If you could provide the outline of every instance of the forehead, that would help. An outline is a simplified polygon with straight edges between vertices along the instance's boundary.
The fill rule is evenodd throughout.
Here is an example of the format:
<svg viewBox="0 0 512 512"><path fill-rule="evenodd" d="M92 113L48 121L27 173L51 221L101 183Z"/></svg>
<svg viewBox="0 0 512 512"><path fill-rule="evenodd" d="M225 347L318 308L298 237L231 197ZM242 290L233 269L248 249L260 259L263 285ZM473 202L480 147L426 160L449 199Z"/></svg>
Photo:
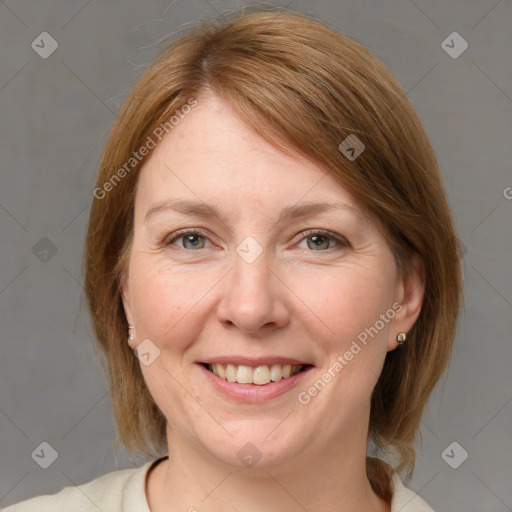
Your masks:
<svg viewBox="0 0 512 512"><path fill-rule="evenodd" d="M157 146L143 166L138 180L136 205L145 212L157 203L177 199L221 205L234 212L248 209L262 213L300 202L342 202L356 209L360 209L354 198L326 170L297 153L291 155L285 154L252 131L239 117L228 103L214 96L210 96L200 101Z"/></svg>

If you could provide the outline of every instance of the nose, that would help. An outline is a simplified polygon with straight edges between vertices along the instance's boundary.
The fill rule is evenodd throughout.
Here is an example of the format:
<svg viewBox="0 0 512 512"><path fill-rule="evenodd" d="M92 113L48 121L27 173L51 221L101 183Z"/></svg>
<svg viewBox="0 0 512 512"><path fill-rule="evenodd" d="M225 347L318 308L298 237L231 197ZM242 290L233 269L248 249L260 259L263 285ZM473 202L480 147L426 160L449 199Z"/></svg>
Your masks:
<svg viewBox="0 0 512 512"><path fill-rule="evenodd" d="M290 313L286 301L289 293L287 288L274 270L270 268L268 260L263 252L255 261L249 263L239 256L235 257L234 267L223 281L222 296L217 311L218 319L225 324L234 325L246 333L255 333L263 329L277 328L286 326L290 319Z"/></svg>

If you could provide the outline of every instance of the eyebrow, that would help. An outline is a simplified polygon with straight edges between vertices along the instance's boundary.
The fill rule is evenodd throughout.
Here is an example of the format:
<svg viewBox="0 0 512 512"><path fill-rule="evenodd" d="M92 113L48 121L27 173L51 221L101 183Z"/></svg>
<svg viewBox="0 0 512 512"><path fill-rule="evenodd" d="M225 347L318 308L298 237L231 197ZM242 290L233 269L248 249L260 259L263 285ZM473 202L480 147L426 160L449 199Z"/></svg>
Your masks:
<svg viewBox="0 0 512 512"><path fill-rule="evenodd" d="M201 217L209 217L213 215L224 222L225 219L221 212L214 206L202 202L186 200L167 200L155 204L145 214L144 223L148 220L150 216L158 212L173 210L179 213ZM365 216L361 210L351 205L345 203L327 202L308 202L289 206L283 209L276 223L279 223L287 220L305 217L334 209L350 210L359 215Z"/></svg>

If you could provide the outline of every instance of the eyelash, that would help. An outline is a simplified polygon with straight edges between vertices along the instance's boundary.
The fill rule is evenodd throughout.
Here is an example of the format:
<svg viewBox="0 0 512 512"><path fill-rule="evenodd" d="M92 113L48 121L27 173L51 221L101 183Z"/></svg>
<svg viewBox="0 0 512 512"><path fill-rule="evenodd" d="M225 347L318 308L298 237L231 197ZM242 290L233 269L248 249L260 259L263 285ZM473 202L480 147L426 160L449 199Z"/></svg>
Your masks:
<svg viewBox="0 0 512 512"><path fill-rule="evenodd" d="M300 242L309 237L315 235L319 235L326 238L329 238L338 242L339 248L345 248L350 247L349 243L344 237L336 236L328 231L324 230L308 230L302 233L303 236ZM175 241L183 237L188 234L196 234L206 239L210 239L199 229L184 229L173 234L173 238L169 239L162 244L165 246L170 246ZM329 250L334 248L332 247L328 248L328 249L316 251L314 250L306 249L311 252L333 252ZM200 248L196 251L179 247L177 248L181 250L191 252L197 252L201 250Z"/></svg>

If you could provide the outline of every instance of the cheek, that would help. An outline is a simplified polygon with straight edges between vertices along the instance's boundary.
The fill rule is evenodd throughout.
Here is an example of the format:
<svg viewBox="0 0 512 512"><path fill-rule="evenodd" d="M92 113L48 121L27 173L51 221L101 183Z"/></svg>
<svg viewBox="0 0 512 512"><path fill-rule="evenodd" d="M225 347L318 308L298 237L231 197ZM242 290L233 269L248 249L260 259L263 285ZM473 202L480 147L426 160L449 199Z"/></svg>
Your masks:
<svg viewBox="0 0 512 512"><path fill-rule="evenodd" d="M324 387L313 383L314 391L319 388L317 405L325 416L326 424L332 425L332 435L336 435L336 428L351 415L368 407L371 395L382 369L387 351L386 340L390 324L382 322L380 315L385 314L391 308L393 295L387 278L382 279L361 270L361 272L339 272L337 278L316 279L315 283L321 285L308 288L309 292L303 287L299 296L308 298L305 302L319 317L311 316L304 323L312 338L315 332L325 334L314 336L315 343L320 347L320 367L316 378L328 383ZM339 407L331 407L334 402Z"/></svg>
<svg viewBox="0 0 512 512"><path fill-rule="evenodd" d="M197 338L200 324L197 320L197 309L192 309L204 294L200 278L171 271L164 265L158 265L154 258L147 257L137 259L131 267L130 288L132 308L137 326L138 343L147 337L161 350L159 355L149 366L141 365L143 376L153 398L170 423L185 435L187 429L179 418L183 418L185 410L190 412L190 390L185 391L181 384L187 377L182 357L193 339Z"/></svg>
<svg viewBox="0 0 512 512"><path fill-rule="evenodd" d="M208 302L208 292L213 290L219 278L217 274L199 269L183 271L178 265L171 268L164 256L160 258L150 255L135 259L130 277L131 281L130 288L132 308L137 325L137 334L149 338L163 350L177 352L183 352L195 337L199 335L207 315L205 306Z"/></svg>
<svg viewBox="0 0 512 512"><path fill-rule="evenodd" d="M350 343L361 332L370 327L391 307L392 295L392 287L376 273L372 275L368 269L359 268L357 269L334 269L330 272L319 273L315 276L310 274L306 280L299 276L293 286L303 303L304 320L316 326L318 333L325 333L321 337L331 349L343 349L345 345Z"/></svg>
<svg viewBox="0 0 512 512"><path fill-rule="evenodd" d="M194 282L190 280L186 280L169 272L164 272L148 258L147 260L138 260L133 269L130 287L132 306L137 323L137 333L149 338L159 345L175 330L179 327L181 322L188 311L192 308L195 301Z"/></svg>

